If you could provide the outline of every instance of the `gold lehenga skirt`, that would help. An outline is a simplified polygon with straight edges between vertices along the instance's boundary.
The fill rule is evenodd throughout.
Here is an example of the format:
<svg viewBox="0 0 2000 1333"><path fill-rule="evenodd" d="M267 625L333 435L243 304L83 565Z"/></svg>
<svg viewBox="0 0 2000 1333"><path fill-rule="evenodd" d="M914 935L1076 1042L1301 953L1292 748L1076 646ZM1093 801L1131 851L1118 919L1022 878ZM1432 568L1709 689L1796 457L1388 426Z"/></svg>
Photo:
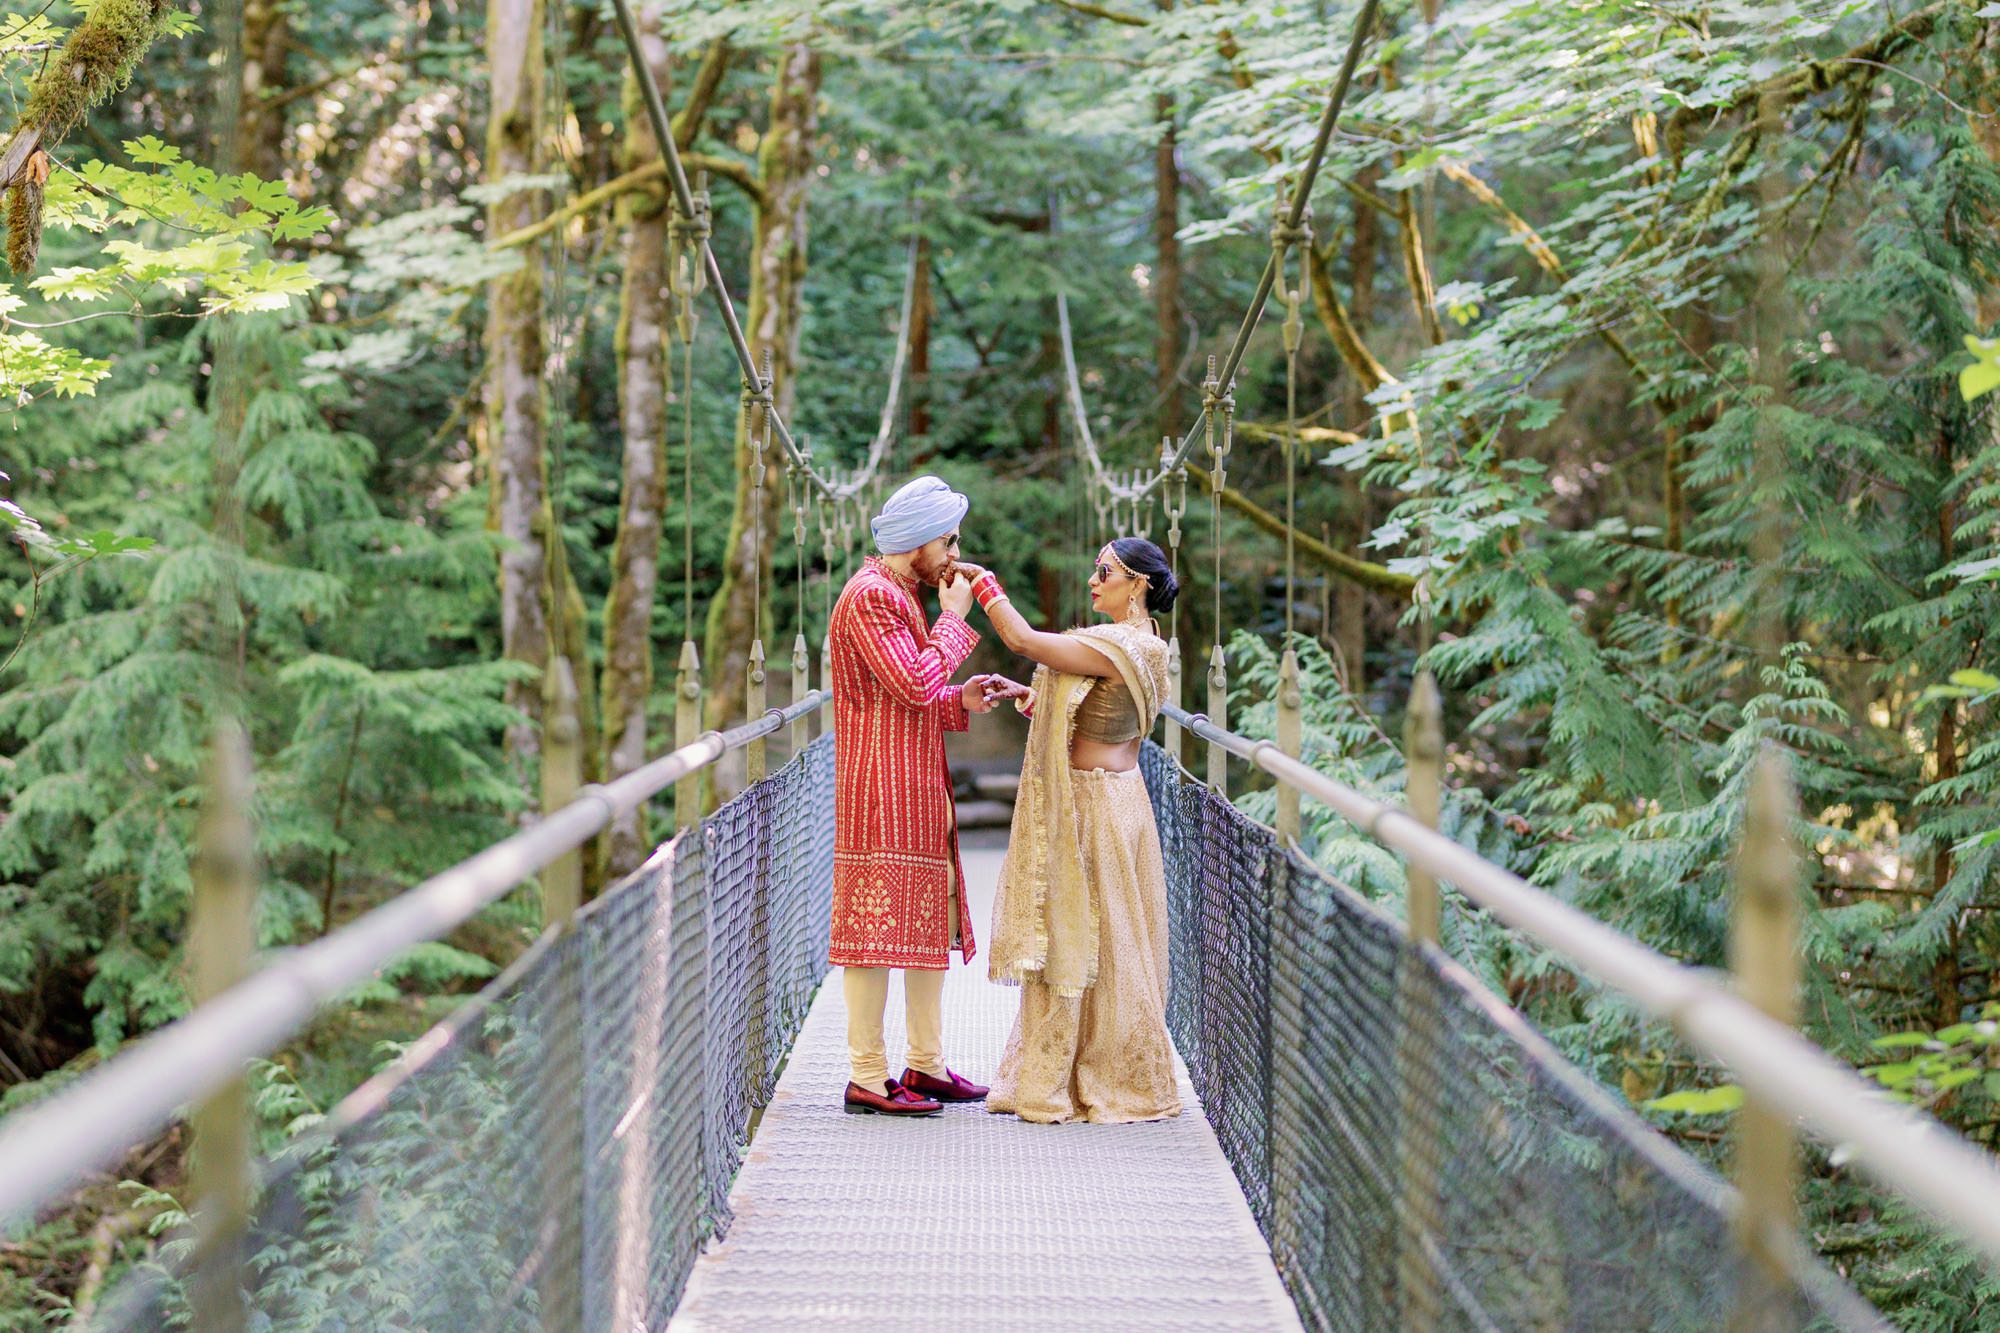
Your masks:
<svg viewBox="0 0 2000 1333"><path fill-rule="evenodd" d="M1141 774L1072 769L1079 847L1098 925L1097 981L1079 998L1060 997L1033 975L1023 979L1020 1008L986 1103L987 1110L1045 1124L1079 1119L1095 1123L1122 1123L1172 1117L1181 1111L1165 1017L1169 971L1168 932L1163 861L1153 812Z"/></svg>

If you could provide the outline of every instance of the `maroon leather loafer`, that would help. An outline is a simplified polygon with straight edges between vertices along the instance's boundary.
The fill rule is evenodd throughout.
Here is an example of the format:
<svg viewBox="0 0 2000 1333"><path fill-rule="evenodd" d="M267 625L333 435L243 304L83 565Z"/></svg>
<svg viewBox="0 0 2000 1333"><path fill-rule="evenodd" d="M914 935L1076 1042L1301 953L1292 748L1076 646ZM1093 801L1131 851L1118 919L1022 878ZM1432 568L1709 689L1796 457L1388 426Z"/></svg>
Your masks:
<svg viewBox="0 0 2000 1333"><path fill-rule="evenodd" d="M983 1100L988 1094L989 1088L974 1083L947 1069L944 1079L914 1069L906 1068L901 1079L902 1085L913 1092L940 1102L971 1102Z"/></svg>
<svg viewBox="0 0 2000 1333"><path fill-rule="evenodd" d="M882 1114L910 1117L937 1115L941 1110L940 1102L919 1095L890 1078L887 1082L887 1094L878 1094L850 1081L845 1090L843 1110L850 1114Z"/></svg>

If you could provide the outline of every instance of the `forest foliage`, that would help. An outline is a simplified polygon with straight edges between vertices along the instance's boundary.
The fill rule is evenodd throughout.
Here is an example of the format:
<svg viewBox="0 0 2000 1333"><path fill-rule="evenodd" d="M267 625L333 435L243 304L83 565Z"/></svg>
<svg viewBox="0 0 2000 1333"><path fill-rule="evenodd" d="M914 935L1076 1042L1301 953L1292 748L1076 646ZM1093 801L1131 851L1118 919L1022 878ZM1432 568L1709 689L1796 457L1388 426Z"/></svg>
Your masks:
<svg viewBox="0 0 2000 1333"><path fill-rule="evenodd" d="M1493 859L1678 960L1722 966L1745 789L1757 756L1775 746L1797 789L1809 1035L1988 1148L2000 1140L2000 732L2000 8L1979 0L1666 3L1447 0L1385 5L1312 201L1311 241L1286 272L1302 312L1299 530L1417 585L1414 602L1302 560L1296 598L1310 762L1370 792L1399 791L1401 708L1420 662L1446 685L1450 832ZM767 573L766 643L780 660L800 629L814 642L855 546L812 512L797 550L779 473L748 512L734 368L712 319L697 318L690 383L672 295L627 278L669 269L659 176L632 168L638 109L609 7L330 2L171 8L125 84L53 137L36 267L0 293L0 525L11 539L0 582L0 1110L25 1105L187 1008L181 948L203 753L222 710L243 716L255 750L263 944L308 941L503 834L540 799L522 775L522 701L542 695L508 628L526 597L604 715L588 763L616 768L617 709L641 679L640 732L653 755L671 738L671 669L683 638L733 643L747 551ZM800 430L821 462L857 463L881 409L910 239L921 247L921 317L889 471L935 470L978 494L967 555L998 567L1041 620L1072 621L1099 528L1067 415L1052 298L1066 292L1091 427L1115 468L1147 467L1197 411L1203 360L1235 332L1359 5L1348 0L957 0L927 5L673 0L642 6L691 161L707 174L718 257L754 338L777 337ZM1732 1096L1723 1072L1476 912L1449 913L1447 947L1684 1147L1722 1162ZM531 939L541 908L524 892L332 1010L267 1070L267 1144L341 1094ZM1903 1327L1992 1328L2000 1290L1924 1225L1819 1153L1803 1199L1812 1243ZM1282 545L1192 486L1176 634L1190 665L1228 644L1238 725L1269 734L1285 605ZM178 1133L137 1151L119 1172L162 1193L97 1184L0 1259L0 1327L58 1326L150 1247L183 1167ZM1282 293L1239 373L1230 487L1255 509L1283 512ZM527 23L540 41L528 165L498 175L487 161L491 25ZM11 116L33 119L52 50L113 1L6 7L0 34ZM1359 890L1395 905L1401 865L1330 814L1307 805L1308 850ZM515 503L551 571L513 584L500 573ZM519 403L495 389L499 354L539 357L540 391ZM550 223L531 236L490 234L522 199ZM507 491L497 460L527 442L530 490Z"/></svg>

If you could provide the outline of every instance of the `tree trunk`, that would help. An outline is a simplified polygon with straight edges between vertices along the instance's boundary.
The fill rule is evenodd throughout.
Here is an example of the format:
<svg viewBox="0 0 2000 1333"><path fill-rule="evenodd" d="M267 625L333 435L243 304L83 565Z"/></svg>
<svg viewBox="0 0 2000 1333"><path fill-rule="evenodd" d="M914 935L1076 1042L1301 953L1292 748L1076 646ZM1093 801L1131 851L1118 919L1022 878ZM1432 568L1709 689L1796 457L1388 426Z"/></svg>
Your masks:
<svg viewBox="0 0 2000 1333"><path fill-rule="evenodd" d="M666 418L668 298L666 254L668 211L661 193L628 193L620 207L626 223L625 261L615 350L623 447L621 499L604 622L605 664L601 689L607 777L614 780L641 767L648 759L647 705L653 682L651 618L658 582L658 560L667 490ZM614 818L608 833L607 872L614 879L636 870L650 850L641 808ZM628 71L624 89L626 132L620 170L629 172L659 157L659 149L641 106L636 78ZM639 21L644 58L665 90L670 51L654 9L640 10Z"/></svg>
<svg viewBox="0 0 2000 1333"><path fill-rule="evenodd" d="M1960 930L1955 920L1943 941L1933 972L1937 1027L1945 1027L1960 1021ZM1941 431L1936 450L1937 480L1940 502L1937 520L1938 568L1949 569L1955 558L1956 507L1950 497L1955 468L1949 433ZM1935 781L1942 783L1959 776L1959 767L1956 701L1945 699L1941 703L1934 740ZM1946 839L1935 848L1932 872L1932 901L1944 895L1955 868L1951 843ZM1939 623L1939 635L1951 628L1948 617Z"/></svg>
<svg viewBox="0 0 2000 1333"><path fill-rule="evenodd" d="M1976 72L1972 82L1979 91L1974 103L1975 112L1967 118L1973 137L1992 164L2000 169L2000 43L1984 35L1974 38L1973 49L1968 52L1969 62ZM1989 280L1981 286L1976 298L1978 319L1982 329L1991 329L2000 318L2000 281ZM2000 224L2000 217L1988 217L1988 224ZM2000 432L2000 421L1995 421L1995 430Z"/></svg>
<svg viewBox="0 0 2000 1333"><path fill-rule="evenodd" d="M910 405L908 422L910 469L915 473L929 462L935 452L929 440L931 424L930 402L931 336L934 313L934 304L931 291L931 253L928 233L920 233L917 241L909 338Z"/></svg>
<svg viewBox="0 0 2000 1333"><path fill-rule="evenodd" d="M542 275L538 249L527 250L520 269L489 282L487 320L488 398L492 519L503 541L499 571L503 655L532 669L533 676L509 684L506 699L522 716L506 733L507 751L524 783L539 772L541 697L540 677L550 653L550 589L546 546L550 524L546 476ZM489 0L486 37L491 96L486 148L487 181L534 173L543 112L542 0ZM496 237L532 223L542 210L540 191L516 191L488 206L487 235Z"/></svg>
<svg viewBox="0 0 2000 1333"><path fill-rule="evenodd" d="M286 18L274 0L247 0L230 24L225 16L220 35L227 46L216 121L222 140L218 158L228 171L253 172L267 180L280 175L283 115L269 104L270 95L282 89ZM243 544L243 512L235 489L246 457L245 425L254 382L265 368L255 331L268 325L269 316L237 316L216 319L210 328L212 370L207 402L213 430L211 473L214 536L233 557ZM216 643L225 689L233 700L243 688L247 654L246 624L240 593L232 580L216 606Z"/></svg>
<svg viewBox="0 0 2000 1333"><path fill-rule="evenodd" d="M763 202L758 211L751 260L751 286L744 329L760 368L768 351L775 377L774 404L789 421L794 402L802 288L807 264L808 203L821 71L820 55L804 44L791 44L778 53L767 128L760 147L759 164ZM707 718L713 728L742 715L750 645L758 619L757 569L766 592L783 488L766 473L760 514L751 513L753 469L770 467L770 461L759 456L739 419L735 443L736 491L721 584L708 610L703 661L709 688Z"/></svg>
<svg viewBox="0 0 2000 1333"><path fill-rule="evenodd" d="M281 109L272 109L269 102L285 90L286 54L290 42L288 13L277 0L245 0L242 11L243 41L241 101L237 110L235 170L251 172L266 181L282 178L284 171L283 143L286 120Z"/></svg>
<svg viewBox="0 0 2000 1333"><path fill-rule="evenodd" d="M1155 114L1161 131L1155 153L1155 182L1156 202L1154 224L1156 255L1152 279L1156 318L1156 433L1178 440L1185 426L1185 405L1177 381L1183 338L1182 259L1177 235L1180 214L1175 105L1172 96L1163 93L1155 98ZM1161 0L1161 10L1171 9L1171 0Z"/></svg>

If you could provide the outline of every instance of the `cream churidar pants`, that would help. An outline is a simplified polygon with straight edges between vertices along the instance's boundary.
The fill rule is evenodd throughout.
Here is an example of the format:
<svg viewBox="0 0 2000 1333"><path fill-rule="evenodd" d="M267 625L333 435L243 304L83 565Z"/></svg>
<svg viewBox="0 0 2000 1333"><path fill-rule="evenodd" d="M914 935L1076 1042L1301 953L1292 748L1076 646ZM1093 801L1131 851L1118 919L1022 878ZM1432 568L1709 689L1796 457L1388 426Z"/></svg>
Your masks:
<svg viewBox="0 0 2000 1333"><path fill-rule="evenodd" d="M943 1078L947 1070L942 1051L941 995L947 973L943 970L844 967L843 980L852 1081L861 1086L882 1094L889 1076L884 1035L884 1015L892 972L901 970L904 980L908 1067ZM950 893L950 938L956 943L959 930L956 884L948 874Z"/></svg>

